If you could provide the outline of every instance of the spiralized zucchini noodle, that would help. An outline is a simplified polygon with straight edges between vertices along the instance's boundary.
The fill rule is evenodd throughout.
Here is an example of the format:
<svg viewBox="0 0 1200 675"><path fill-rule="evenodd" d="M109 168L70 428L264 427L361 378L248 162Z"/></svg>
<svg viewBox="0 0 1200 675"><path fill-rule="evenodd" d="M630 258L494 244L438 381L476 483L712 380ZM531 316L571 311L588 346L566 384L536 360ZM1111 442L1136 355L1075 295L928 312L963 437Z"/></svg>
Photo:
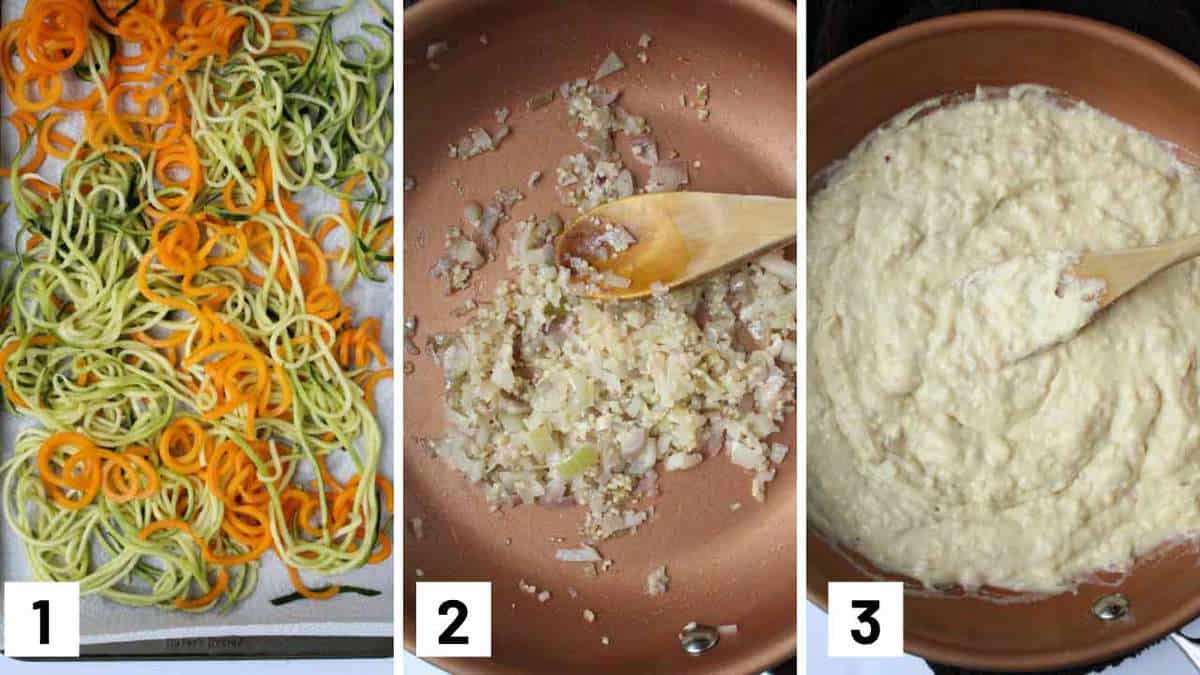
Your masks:
<svg viewBox="0 0 1200 675"><path fill-rule="evenodd" d="M385 281L391 264L390 184L392 19L383 6L371 3L383 20L342 39L333 34L333 19L353 6L311 7L297 0L30 0L23 15L0 28L0 79L16 110L6 120L17 129L21 145L3 170L20 230L0 280L0 380L8 406L40 424L22 431L0 469L3 518L21 540L36 580L80 582L82 590L128 605L190 611L227 610L254 591L262 557L271 551L287 566L299 596L325 600L343 590L335 584L312 590L300 575L339 575L389 558L392 487L380 473L381 435L371 392L391 374L375 317L357 322L341 294L357 277ZM48 156L62 163L56 184L38 174ZM333 251L322 245L337 230L348 244ZM333 205L313 216L307 204L322 200ZM61 129L78 119L79 138Z"/></svg>

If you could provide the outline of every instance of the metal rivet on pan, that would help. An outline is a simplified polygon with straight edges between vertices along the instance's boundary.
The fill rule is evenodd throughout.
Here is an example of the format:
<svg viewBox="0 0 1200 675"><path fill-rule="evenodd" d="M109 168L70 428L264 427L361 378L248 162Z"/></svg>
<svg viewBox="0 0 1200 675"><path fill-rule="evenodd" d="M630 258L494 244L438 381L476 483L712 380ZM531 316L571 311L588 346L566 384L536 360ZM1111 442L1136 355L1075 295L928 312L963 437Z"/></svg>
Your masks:
<svg viewBox="0 0 1200 675"><path fill-rule="evenodd" d="M693 622L685 626L678 636L683 650L691 655L700 655L714 647L719 640L719 632L711 626L697 624Z"/></svg>
<svg viewBox="0 0 1200 675"><path fill-rule="evenodd" d="M1129 610L1129 602L1122 594L1117 593L1099 598L1092 606L1093 614L1098 618L1104 621L1111 621L1119 619L1127 615Z"/></svg>

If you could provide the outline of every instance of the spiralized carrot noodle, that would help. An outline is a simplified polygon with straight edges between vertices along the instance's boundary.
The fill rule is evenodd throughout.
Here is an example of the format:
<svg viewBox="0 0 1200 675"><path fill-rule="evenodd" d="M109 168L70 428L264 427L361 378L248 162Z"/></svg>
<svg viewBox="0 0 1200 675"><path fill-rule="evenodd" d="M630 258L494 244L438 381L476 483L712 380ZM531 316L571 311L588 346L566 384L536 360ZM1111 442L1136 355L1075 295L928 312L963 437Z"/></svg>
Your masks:
<svg viewBox="0 0 1200 675"><path fill-rule="evenodd" d="M391 376L375 317L357 321L345 293L360 278L384 282L390 260L391 15L375 0L361 0L382 13L344 38L333 33L333 11L293 0L28 0L22 15L0 26L0 76L20 145L0 158L13 213L21 227L15 264L0 261L0 385L12 408L36 421L0 452L1 519L18 534L35 578L79 582L84 592L129 605L189 612L226 611L253 594L264 560L275 556L303 599L329 600L343 591L333 580L317 591L300 578L334 578L391 556L391 483L379 474L383 441L372 403L375 388ZM348 222L353 252L331 258L317 237L331 219ZM322 213L322 192L338 202Z"/></svg>

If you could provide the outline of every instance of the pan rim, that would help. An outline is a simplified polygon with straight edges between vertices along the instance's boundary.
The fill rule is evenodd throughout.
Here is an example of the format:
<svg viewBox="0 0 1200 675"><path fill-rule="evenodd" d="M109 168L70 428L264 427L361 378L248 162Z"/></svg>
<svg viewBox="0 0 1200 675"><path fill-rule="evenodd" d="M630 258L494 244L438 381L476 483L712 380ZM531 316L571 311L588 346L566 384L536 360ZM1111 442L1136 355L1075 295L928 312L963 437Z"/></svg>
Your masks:
<svg viewBox="0 0 1200 675"><path fill-rule="evenodd" d="M1200 90L1200 66L1158 42L1109 23L1071 14L1037 10L985 10L968 12L925 20L885 33L835 58L806 80L806 93L810 96L853 69L902 46L956 32L1019 28L1043 29L1094 38L1124 52L1135 54L1170 72L1190 87ZM1047 650L1010 655L974 651L928 638L904 638L906 653L933 661L962 667L1004 671L1058 669L1099 663L1145 646L1181 628L1200 614L1200 597L1180 601L1173 609L1139 627L1106 641L1068 652ZM827 613L828 609L827 590L807 576L806 599ZM831 548L836 548L822 532L806 519L806 530ZM810 177L825 167L808 166L806 161L806 176Z"/></svg>
<svg viewBox="0 0 1200 675"><path fill-rule="evenodd" d="M431 28L461 13L475 11L505 0L422 0L404 10L402 18L402 39L407 40L419 35L428 34ZM733 10L757 17L765 23L786 34L798 50L798 33L796 4L787 0L724 0L723 4ZM756 649L747 651L747 656L735 665L739 672L759 672L798 654L798 624L793 620L790 631L782 630L775 638L763 639ZM451 659L427 657L418 658L455 675L525 675L520 671L490 659ZM415 626L411 616L412 607L405 605L402 618L404 650L415 656ZM799 452L799 427L797 427L797 452ZM799 522L794 536L799 537ZM797 560L802 555L798 545ZM796 190L800 190L798 176Z"/></svg>

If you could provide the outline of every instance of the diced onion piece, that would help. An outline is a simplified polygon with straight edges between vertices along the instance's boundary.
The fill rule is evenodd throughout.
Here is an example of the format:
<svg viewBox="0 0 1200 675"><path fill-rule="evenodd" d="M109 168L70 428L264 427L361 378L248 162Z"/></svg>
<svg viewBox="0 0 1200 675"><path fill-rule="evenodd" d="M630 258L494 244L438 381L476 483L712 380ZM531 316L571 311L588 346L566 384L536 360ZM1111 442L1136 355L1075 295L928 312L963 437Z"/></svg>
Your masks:
<svg viewBox="0 0 1200 675"><path fill-rule="evenodd" d="M689 182L686 162L678 159L661 161L651 168L646 188L649 192L675 191Z"/></svg>
<svg viewBox="0 0 1200 675"><path fill-rule="evenodd" d="M765 459L758 451L741 442L734 442L730 450L731 461L739 466L751 470L762 470L765 466Z"/></svg>
<svg viewBox="0 0 1200 675"><path fill-rule="evenodd" d="M569 480L582 474L588 469L597 464L599 455L595 448L587 445L574 452L571 456L555 465L555 472L562 479Z"/></svg>
<svg viewBox="0 0 1200 675"><path fill-rule="evenodd" d="M631 279L621 276L609 271L605 271L603 274L603 282L607 287L611 288L628 289L632 284Z"/></svg>
<svg viewBox="0 0 1200 675"><path fill-rule="evenodd" d="M651 571L647 576L646 581L646 591L649 596L654 597L666 593L669 587L669 578L666 570L666 566L659 566Z"/></svg>
<svg viewBox="0 0 1200 675"><path fill-rule="evenodd" d="M544 425L540 425L526 433L526 445L530 451L539 456L547 456L558 451L559 447L550 431Z"/></svg>
<svg viewBox="0 0 1200 675"><path fill-rule="evenodd" d="M765 270L770 273L778 277L785 282L788 287L795 287L797 276L797 265L793 262L787 260L778 252L774 252L762 256L755 262Z"/></svg>
<svg viewBox="0 0 1200 675"><path fill-rule="evenodd" d="M574 549L567 549L561 548L556 550L555 559L564 562L599 562L604 559L597 550L587 545Z"/></svg>
<svg viewBox="0 0 1200 675"><path fill-rule="evenodd" d="M527 110L532 111L542 108L552 102L555 96L555 90L549 90L551 91L536 95L525 101L525 103Z"/></svg>
<svg viewBox="0 0 1200 675"><path fill-rule="evenodd" d="M625 67L624 64L615 52L610 51L602 63L593 79L597 81L621 70Z"/></svg>
<svg viewBox="0 0 1200 675"><path fill-rule="evenodd" d="M664 461L664 467L666 471L688 470L698 465L702 462L703 458L702 454L691 452L686 453L675 453L667 457Z"/></svg>
<svg viewBox="0 0 1200 675"><path fill-rule="evenodd" d="M608 106L615 102L621 95L621 90L617 89L611 90L599 86L595 86L589 90L588 95L593 105L599 107L603 107Z"/></svg>
<svg viewBox="0 0 1200 675"><path fill-rule="evenodd" d="M631 139L631 150L636 160L648 166L654 166L659 163L659 158L657 145L653 138L646 135L640 135Z"/></svg>

